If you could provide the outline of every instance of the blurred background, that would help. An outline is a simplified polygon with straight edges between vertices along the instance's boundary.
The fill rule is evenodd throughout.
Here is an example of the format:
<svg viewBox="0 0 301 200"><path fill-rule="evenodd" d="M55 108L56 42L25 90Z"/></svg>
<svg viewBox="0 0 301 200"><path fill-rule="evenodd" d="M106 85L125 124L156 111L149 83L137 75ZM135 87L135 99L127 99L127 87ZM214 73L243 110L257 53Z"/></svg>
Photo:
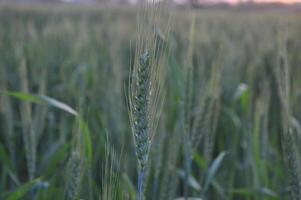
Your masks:
<svg viewBox="0 0 301 200"><path fill-rule="evenodd" d="M163 200L180 198L186 196L211 200L231 199L238 200L300 199L300 164L299 157L301 137L300 125L301 117L301 3L296 0L278 0L268 3L264 0L215 0L176 0L170 1L160 14L160 21L155 29L158 39L167 46L163 56L166 73L165 84L165 103L150 152L145 188L145 199ZM0 199L101 199L105 200L126 199L136 199L137 162L128 115L127 100L130 68L135 57L135 46L137 42L137 14L141 7L136 0L0 0ZM191 93L187 122L193 131L188 137L182 128L184 123L183 104L187 90L185 77L188 65L193 67L189 89ZM185 145L187 140L194 144L194 149L188 157L191 161L190 171L186 167ZM162 32L167 25L171 28L168 35Z"/></svg>

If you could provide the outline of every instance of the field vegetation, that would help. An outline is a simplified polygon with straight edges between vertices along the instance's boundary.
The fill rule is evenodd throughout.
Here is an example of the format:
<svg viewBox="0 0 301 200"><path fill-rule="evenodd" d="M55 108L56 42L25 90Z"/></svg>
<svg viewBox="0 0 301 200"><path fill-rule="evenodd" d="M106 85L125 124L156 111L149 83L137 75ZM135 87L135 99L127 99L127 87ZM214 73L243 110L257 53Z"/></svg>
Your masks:
<svg viewBox="0 0 301 200"><path fill-rule="evenodd" d="M28 199L33 200L86 199L117 200L121 199L172 200L178 199L213 200L301 200L300 146L301 142L301 16L296 13L265 11L252 12L178 8L146 7L146 9L126 6L87 7L54 5L50 6L23 6L0 6L0 199L7 200Z"/></svg>

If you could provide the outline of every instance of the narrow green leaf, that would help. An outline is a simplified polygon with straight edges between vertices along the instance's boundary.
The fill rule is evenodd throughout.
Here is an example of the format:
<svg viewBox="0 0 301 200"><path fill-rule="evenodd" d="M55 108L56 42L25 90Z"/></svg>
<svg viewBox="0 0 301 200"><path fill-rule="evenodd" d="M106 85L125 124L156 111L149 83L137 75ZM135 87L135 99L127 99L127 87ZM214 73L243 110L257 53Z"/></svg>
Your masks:
<svg viewBox="0 0 301 200"><path fill-rule="evenodd" d="M226 154L226 152L222 151L224 152L221 152L218 156L213 162L209 168L207 174L206 180L204 188L204 191L206 191L214 178L214 177L220 166Z"/></svg>
<svg viewBox="0 0 301 200"><path fill-rule="evenodd" d="M29 93L19 92L6 91L4 92L0 92L1 95L1 93L9 96L14 97L20 100L33 102L34 103L52 106L64 111L77 117L78 123L79 121L80 130L83 134L84 146L85 153L90 163L92 162L92 143L90 135L90 132L88 127L84 120L80 117L77 111L76 111L68 105L62 102L47 96L43 95L27 94Z"/></svg>
<svg viewBox="0 0 301 200"><path fill-rule="evenodd" d="M193 159L201 170L205 169L206 163L202 156L198 153L200 152L195 152L197 153L194 153Z"/></svg>
<svg viewBox="0 0 301 200"><path fill-rule="evenodd" d="M189 175L188 180L188 182L189 186L197 191L201 191L201 187L197 180L191 175ZM182 179L185 179L185 171L181 169L180 169L178 170L177 171L177 172Z"/></svg>
<svg viewBox="0 0 301 200"><path fill-rule="evenodd" d="M40 98L46 102L44 103L46 103L54 107L58 108L71 114L77 116L78 114L75 110L66 104L57 100L54 99L47 96L41 95Z"/></svg>
<svg viewBox="0 0 301 200"><path fill-rule="evenodd" d="M254 190L250 188L239 188L235 189L232 189L227 192L237 195L246 196L253 196L254 194Z"/></svg>
<svg viewBox="0 0 301 200"><path fill-rule="evenodd" d="M126 187L130 197L130 199L136 199L137 194L136 193L135 187L131 180L126 173L123 173L122 175L123 181L125 185L125 187Z"/></svg>
<svg viewBox="0 0 301 200"><path fill-rule="evenodd" d="M10 194L4 195L4 199L9 200L19 200L24 199L24 197L29 190L38 182L40 181L40 178L37 178L24 184L19 187L14 191L9 193Z"/></svg>
<svg viewBox="0 0 301 200"><path fill-rule="evenodd" d="M43 173L45 177L49 177L49 176L53 175L54 171L57 169L57 165L63 161L65 157L68 153L68 150L70 146L67 142L67 144L59 145L51 155L47 159L47 166L45 168L45 172Z"/></svg>
<svg viewBox="0 0 301 200"><path fill-rule="evenodd" d="M87 125L84 120L83 121L81 117L78 117L78 119L80 127L80 131L83 135L84 148L84 152L88 160L89 165L92 161L93 156L92 151L92 143L90 131Z"/></svg>
<svg viewBox="0 0 301 200"><path fill-rule="evenodd" d="M12 164L3 145L0 143L0 160L3 165L8 167L8 168L12 169Z"/></svg>
<svg viewBox="0 0 301 200"><path fill-rule="evenodd" d="M278 196L276 193L268 188L261 188L259 189L260 193L261 193L267 196L277 198Z"/></svg>
<svg viewBox="0 0 301 200"><path fill-rule="evenodd" d="M38 104L42 104L52 106L64 111L75 116L79 115L78 114L73 108L66 104L50 97L43 95L30 94L22 92L4 91L5 92L0 92L0 93L16 98L20 100L32 102Z"/></svg>
<svg viewBox="0 0 301 200"><path fill-rule="evenodd" d="M278 195L274 192L271 190L267 188L254 189L250 188L235 188L237 189L232 189L228 191L228 192L236 195L252 197L258 194L262 194L266 196L271 197L274 199L274 198L278 198Z"/></svg>

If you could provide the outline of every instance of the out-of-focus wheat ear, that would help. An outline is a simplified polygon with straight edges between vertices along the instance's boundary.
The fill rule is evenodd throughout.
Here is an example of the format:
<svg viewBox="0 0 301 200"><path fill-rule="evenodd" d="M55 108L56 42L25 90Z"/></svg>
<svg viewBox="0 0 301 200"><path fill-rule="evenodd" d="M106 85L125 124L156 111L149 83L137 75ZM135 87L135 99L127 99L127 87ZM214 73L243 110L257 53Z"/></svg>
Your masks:
<svg viewBox="0 0 301 200"><path fill-rule="evenodd" d="M111 44L112 44L110 50L109 48L110 53L110 57L112 69L111 73L114 80L115 84L110 84L109 88L110 87L112 87L112 91L108 90L108 92L111 94L107 96L109 96L111 104L111 114L112 120L110 121L120 121L112 127L114 132L118 133L122 132L125 128L124 120L123 119L121 114L120 116L120 111L123 111L123 102L118 100L122 97L123 93L123 80L124 70L122 58L115 55L121 55L122 53L120 47L120 41L119 41L112 39ZM120 139L120 144L124 145L126 141L127 143L126 137L128 137L124 134L122 134L118 136ZM111 37L115 37L114 33Z"/></svg>
<svg viewBox="0 0 301 200"><path fill-rule="evenodd" d="M287 40L285 32L281 29L279 34L278 49L278 64L275 68L275 73L277 84L279 97L281 105L286 113L288 116L290 113L290 69L288 61L287 54L286 40Z"/></svg>
<svg viewBox="0 0 301 200"><path fill-rule="evenodd" d="M192 142L193 152L197 149L202 139L203 140L202 145L203 152L205 160L208 164L211 162L212 152L213 154L214 143L218 121L219 117L222 85L221 86L222 77L221 72L222 74L222 66L224 50L223 45L223 40L219 40L217 45L217 58L213 61L210 72L210 77L206 84L206 88L203 92L199 100L199 108L200 110L195 117L192 129Z"/></svg>
<svg viewBox="0 0 301 200"><path fill-rule="evenodd" d="M106 140L105 149L105 162L102 169L102 178L101 183L102 181L101 194L101 199L123 199L122 196L124 194L120 194L121 190L121 185L119 169L120 171L120 163L121 157L117 157L116 153L110 143L108 139Z"/></svg>
<svg viewBox="0 0 301 200"><path fill-rule="evenodd" d="M297 118L293 117L291 121L292 121L292 126L294 130L294 133L296 133L296 137L298 138L298 143L300 143L301 141L301 126Z"/></svg>
<svg viewBox="0 0 301 200"><path fill-rule="evenodd" d="M73 200L77 199L78 193L79 195L80 185L81 181L83 172L83 160L82 155L79 150L75 150L71 153L67 166L67 179L65 189L65 198L69 200Z"/></svg>
<svg viewBox="0 0 301 200"><path fill-rule="evenodd" d="M43 131L45 124L47 113L47 109L45 106L41 106L37 105L34 113L33 120L33 128L35 131L36 137L36 141L39 141L43 133ZM40 74L38 88L38 93L41 95L46 95L47 89L47 70L48 68L44 66L42 66L38 69Z"/></svg>
<svg viewBox="0 0 301 200"><path fill-rule="evenodd" d="M269 86L269 82L268 80L264 80L262 84L262 88L260 92L256 107L256 112L258 116L259 122L259 133L260 153L260 157L264 160L268 159L267 158L269 144L268 146L268 135L268 114L270 105L271 91Z"/></svg>
<svg viewBox="0 0 301 200"><path fill-rule="evenodd" d="M192 145L191 131L192 113L192 108L193 90L194 86L193 85L193 75L194 71L193 58L194 51L195 29L195 15L192 15L189 36L188 41L189 39L188 47L187 56L184 68L185 80L184 78L185 84L185 91L183 94L183 117L184 121L183 134L183 145L184 155L185 161L184 159L185 169L185 179L184 196L187 197L189 191L188 184L188 178L190 174L191 169Z"/></svg>
<svg viewBox="0 0 301 200"><path fill-rule="evenodd" d="M208 120L210 124L208 125L209 129L208 129L207 133L205 133L204 152L204 157L207 163L209 164L211 161L214 148L214 144L217 126L218 122L220 105L220 100L218 97L217 99L213 99L211 105L209 106L210 110L210 114L208 118L210 120Z"/></svg>
<svg viewBox="0 0 301 200"><path fill-rule="evenodd" d="M255 105L254 103L253 120L253 132L252 136L253 138L252 147L252 151L255 159L261 159L260 164L258 167L261 175L258 178L260 185L264 185L268 184L269 179L268 174L268 166L267 168L268 159L270 144L268 132L269 109L270 105L270 83L268 78L267 80L267 76L264 72L262 79L258 81L260 87L258 87L258 93L254 95L254 99Z"/></svg>
<svg viewBox="0 0 301 200"><path fill-rule="evenodd" d="M184 111L184 132L186 138L190 139L191 130L191 126L192 112L191 114L192 109L193 89L194 88L193 83L193 75L194 71L193 58L194 51L195 31L195 15L192 15L191 20L191 22L189 36L188 41L189 39L188 45L187 56L184 68L185 80L184 78L185 84L185 92L183 97L184 105L183 111Z"/></svg>
<svg viewBox="0 0 301 200"><path fill-rule="evenodd" d="M154 199L158 198L158 193L160 185L160 173L161 175L164 167L163 159L166 155L164 145L166 142L167 131L166 128L166 114L165 116L163 112L161 118L159 125L158 126L158 132L161 132L154 139L152 143L152 148L150 149L149 166L146 170L146 173L145 188L148 188L149 190L148 194L150 194L150 198Z"/></svg>
<svg viewBox="0 0 301 200"><path fill-rule="evenodd" d="M15 152L15 145L13 125L13 113L10 100L7 96L1 94L0 99L0 114L2 114L3 119L1 119L3 123L0 125L3 125L3 133L5 134L5 138L7 142L10 156L12 162L15 166L16 159ZM4 91L8 90L7 86L6 75L6 71L4 66L0 64L0 91Z"/></svg>
<svg viewBox="0 0 301 200"><path fill-rule="evenodd" d="M167 160L163 163L164 167L163 172L163 177L161 182L160 189L159 200L171 200L175 198L178 186L178 181L179 183L178 177L174 177L177 172L177 164L179 156L180 150L179 145L181 145L182 134L180 126L182 126L180 120L177 121L180 122L176 124L175 128L171 137L167 144L167 156L165 160Z"/></svg>
<svg viewBox="0 0 301 200"><path fill-rule="evenodd" d="M278 65L275 70L275 74L277 82L278 92L280 101L281 119L281 141L283 150L283 154L286 167L289 176L290 186L290 192L292 200L301 200L301 175L300 160L298 152L296 147L295 138L293 132L293 126L291 122L292 116L290 109L290 73L288 61L287 57L286 40L285 34L281 32L279 39L280 39L279 46Z"/></svg>
<svg viewBox="0 0 301 200"><path fill-rule="evenodd" d="M285 132L286 136L283 136L282 139L283 152L285 161L288 168L287 169L289 174L290 182L290 189L292 200L300 200L301 198L301 178L300 169L301 171L300 164L300 157L298 153L298 150L295 141L295 134L296 129L293 129L292 124L290 124L290 126Z"/></svg>
<svg viewBox="0 0 301 200"><path fill-rule="evenodd" d="M85 156L84 147L84 142L81 125L79 121L76 122L78 123L74 133L72 136L71 144L72 144L70 156L66 167L67 175L66 173L65 192L65 199L72 200L78 199L79 191L80 193L82 179L86 169L87 160ZM82 102L80 98L79 109L79 113L83 113L81 111L82 106L81 105Z"/></svg>
<svg viewBox="0 0 301 200"><path fill-rule="evenodd" d="M216 132L219 116L220 108L221 82L221 81L222 59L220 55L214 63L212 67L211 76L208 87L209 89L209 100L208 104L207 113L204 113L208 121L204 125L209 127L205 133L202 133L206 135L205 136L204 149L204 154L205 160L209 163L211 162L213 151ZM219 53L222 54L222 52Z"/></svg>
<svg viewBox="0 0 301 200"><path fill-rule="evenodd" d="M30 180L34 179L35 175L36 167L36 136L34 130L32 126L32 112L31 103L27 102L21 102L20 105L20 110L22 125L22 131L25 148L25 150L27 161L28 172ZM19 58L21 59L19 68L20 88L22 92L29 93L29 89L28 72L26 62L27 61L23 58Z"/></svg>

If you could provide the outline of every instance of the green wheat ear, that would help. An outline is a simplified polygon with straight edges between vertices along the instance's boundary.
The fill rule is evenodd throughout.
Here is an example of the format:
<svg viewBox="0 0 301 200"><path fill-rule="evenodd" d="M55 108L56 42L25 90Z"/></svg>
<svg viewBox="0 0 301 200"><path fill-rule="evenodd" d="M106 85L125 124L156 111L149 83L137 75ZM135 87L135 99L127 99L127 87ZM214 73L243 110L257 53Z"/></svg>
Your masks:
<svg viewBox="0 0 301 200"><path fill-rule="evenodd" d="M150 71L149 58L149 54L147 49L144 54L140 58L140 63L139 67L137 71L137 77L136 88L137 88L134 100L133 102L134 106L133 119L134 117L134 135L137 154L139 165L139 169L143 172L148 159L149 143L149 132L148 109L149 101L150 87L149 89L150 83L150 79L149 75Z"/></svg>
<svg viewBox="0 0 301 200"><path fill-rule="evenodd" d="M143 182L146 163L147 165L149 151L150 141L151 127L150 114L151 80L151 75L150 56L147 50L140 56L139 62L136 69L134 69L134 82L132 83L130 105L130 115L132 130L134 136L134 140L137 158L138 158L138 166L139 170L138 179L138 190L140 198L142 198L143 188Z"/></svg>
<svg viewBox="0 0 301 200"><path fill-rule="evenodd" d="M156 42L150 44L150 41L156 41L154 34L144 36L151 39L146 43L142 42L141 46L137 47L136 51L138 58L136 58L131 76L129 87L129 112L131 125L138 162L138 185L139 199L143 199L143 185L146 168L148 162L149 152L153 137L155 134L159 118L163 104L163 97L162 93L163 83L163 78L164 70L162 70L161 55L162 52L157 52L158 49L162 50L162 46Z"/></svg>

